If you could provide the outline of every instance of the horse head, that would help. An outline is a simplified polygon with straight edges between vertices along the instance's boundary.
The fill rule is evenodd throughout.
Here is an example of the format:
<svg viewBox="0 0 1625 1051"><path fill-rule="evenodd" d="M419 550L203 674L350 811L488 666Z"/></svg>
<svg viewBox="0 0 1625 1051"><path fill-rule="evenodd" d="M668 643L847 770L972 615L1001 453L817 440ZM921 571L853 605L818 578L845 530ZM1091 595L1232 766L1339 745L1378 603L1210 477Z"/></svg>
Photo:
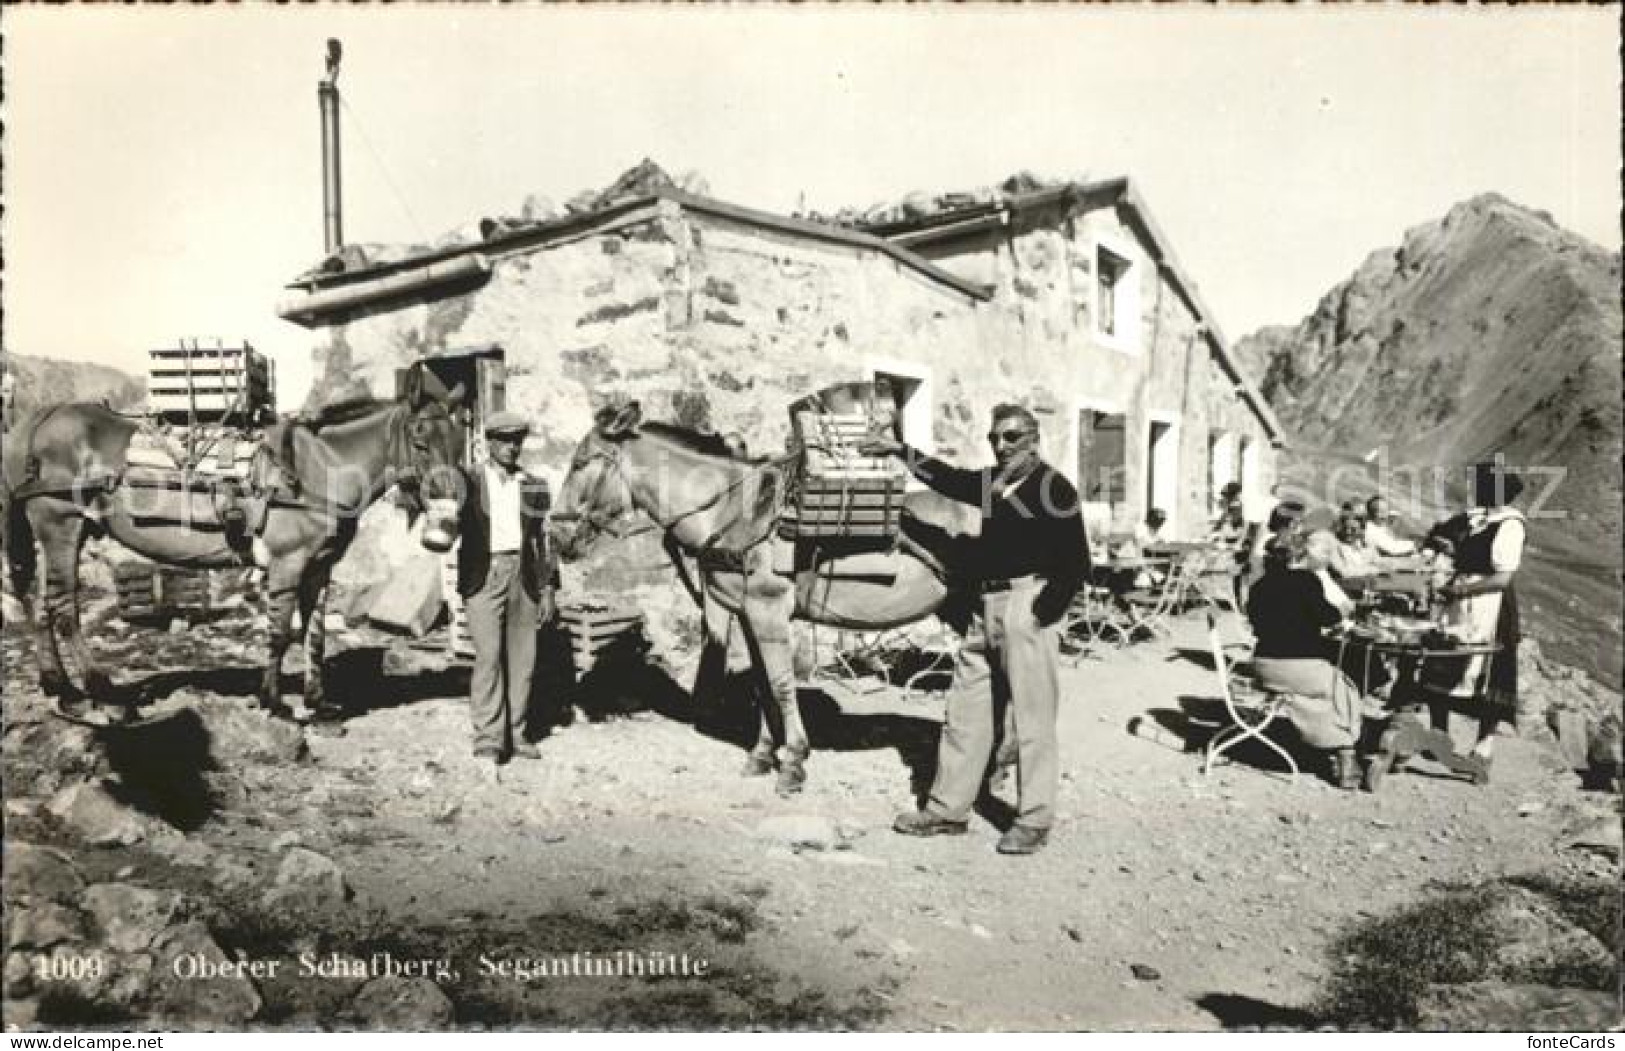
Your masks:
<svg viewBox="0 0 1625 1051"><path fill-rule="evenodd" d="M404 428L406 462L400 466L399 487L408 498L408 514L424 511L429 517L421 538L424 546L434 552L448 551L457 538L461 503L467 490L464 472L464 454L467 447L468 421L463 384L448 390L419 364L408 370L403 397L406 408Z"/></svg>
<svg viewBox="0 0 1625 1051"><path fill-rule="evenodd" d="M618 523L635 511L631 489L621 465L624 442L636 435L642 418L640 405L634 400L622 406L606 406L595 415L594 425L579 442L550 518L553 544L564 561L575 561L584 555L601 535L621 533Z"/></svg>

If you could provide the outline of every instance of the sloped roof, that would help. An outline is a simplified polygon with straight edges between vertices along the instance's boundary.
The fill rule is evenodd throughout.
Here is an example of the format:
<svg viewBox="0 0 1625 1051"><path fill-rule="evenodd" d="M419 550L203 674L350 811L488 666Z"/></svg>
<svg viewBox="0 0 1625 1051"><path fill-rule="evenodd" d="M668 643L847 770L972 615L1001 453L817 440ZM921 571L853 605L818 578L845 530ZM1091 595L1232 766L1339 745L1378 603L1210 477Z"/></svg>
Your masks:
<svg viewBox="0 0 1625 1051"><path fill-rule="evenodd" d="M473 254L497 255L537 248L596 232L666 200L692 212L821 241L864 248L886 255L903 266L967 296L984 301L992 296L992 290L948 271L891 240L864 231L750 209L668 187L659 187L648 193L615 201L590 210L537 222L494 224L485 238L412 253L406 256L335 269L317 268L293 280L286 287L312 293L408 272Z"/></svg>
<svg viewBox="0 0 1625 1051"><path fill-rule="evenodd" d="M1033 191L1006 195L1003 200L947 209L917 218L863 225L862 230L910 247L947 240L975 231L1007 225L1014 217L1057 207L1069 213L1110 204L1121 208L1160 268L1202 326L1204 334L1216 358L1265 428L1272 442L1282 443L1285 434L1275 414L1235 359L1214 315L1172 249L1169 242L1129 178L1121 177L1086 183L1068 183Z"/></svg>

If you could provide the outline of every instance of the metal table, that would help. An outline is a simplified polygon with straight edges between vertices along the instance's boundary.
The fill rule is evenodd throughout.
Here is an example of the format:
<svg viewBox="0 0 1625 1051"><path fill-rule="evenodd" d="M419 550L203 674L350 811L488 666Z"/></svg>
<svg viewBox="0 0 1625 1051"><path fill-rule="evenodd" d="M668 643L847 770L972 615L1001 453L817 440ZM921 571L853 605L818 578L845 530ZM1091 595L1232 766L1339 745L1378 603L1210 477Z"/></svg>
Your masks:
<svg viewBox="0 0 1625 1051"><path fill-rule="evenodd" d="M1454 772L1467 775L1478 785L1488 781L1488 762L1481 757L1457 751L1454 739L1446 730L1433 729L1425 716L1429 704L1445 698L1422 683L1422 669L1429 660L1463 660L1484 656L1469 700L1482 702L1487 688L1490 659L1501 648L1494 643L1441 646L1419 641L1385 639L1360 632L1335 632L1339 648L1337 665L1347 670L1342 658L1352 645L1366 650L1365 669L1359 684L1362 692L1368 692L1370 660L1386 658L1397 665L1393 695L1405 698L1397 706L1372 762L1388 764L1371 779L1377 783L1390 767L1412 755L1425 752Z"/></svg>

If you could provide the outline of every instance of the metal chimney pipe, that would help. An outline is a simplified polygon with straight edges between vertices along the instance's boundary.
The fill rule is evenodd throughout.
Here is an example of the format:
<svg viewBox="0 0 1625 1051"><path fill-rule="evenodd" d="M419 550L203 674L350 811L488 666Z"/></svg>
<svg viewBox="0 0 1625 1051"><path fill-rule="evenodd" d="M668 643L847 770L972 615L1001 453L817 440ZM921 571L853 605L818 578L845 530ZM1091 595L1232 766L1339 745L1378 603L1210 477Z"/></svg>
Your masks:
<svg viewBox="0 0 1625 1051"><path fill-rule="evenodd" d="M343 245L340 130L339 115L339 96L336 84L343 47L339 40L330 38L327 42L326 77L318 83L318 100L321 119L322 147L324 251L329 255Z"/></svg>

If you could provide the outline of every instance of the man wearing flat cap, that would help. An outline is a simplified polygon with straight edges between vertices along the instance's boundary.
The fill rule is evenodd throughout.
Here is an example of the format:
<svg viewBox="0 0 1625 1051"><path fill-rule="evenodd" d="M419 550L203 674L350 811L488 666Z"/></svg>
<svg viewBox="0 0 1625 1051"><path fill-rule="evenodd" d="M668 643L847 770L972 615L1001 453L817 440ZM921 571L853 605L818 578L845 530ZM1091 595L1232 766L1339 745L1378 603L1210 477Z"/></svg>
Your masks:
<svg viewBox="0 0 1625 1051"><path fill-rule="evenodd" d="M546 482L521 468L520 453L530 425L517 412L494 412L485 426L489 461L470 472L470 491L463 507L458 565L458 591L465 600L468 629L476 652L469 696L475 758L499 765L514 757L538 758L536 746L527 739L527 719L540 626L553 618L556 563L548 547L544 525L551 499Z"/></svg>

